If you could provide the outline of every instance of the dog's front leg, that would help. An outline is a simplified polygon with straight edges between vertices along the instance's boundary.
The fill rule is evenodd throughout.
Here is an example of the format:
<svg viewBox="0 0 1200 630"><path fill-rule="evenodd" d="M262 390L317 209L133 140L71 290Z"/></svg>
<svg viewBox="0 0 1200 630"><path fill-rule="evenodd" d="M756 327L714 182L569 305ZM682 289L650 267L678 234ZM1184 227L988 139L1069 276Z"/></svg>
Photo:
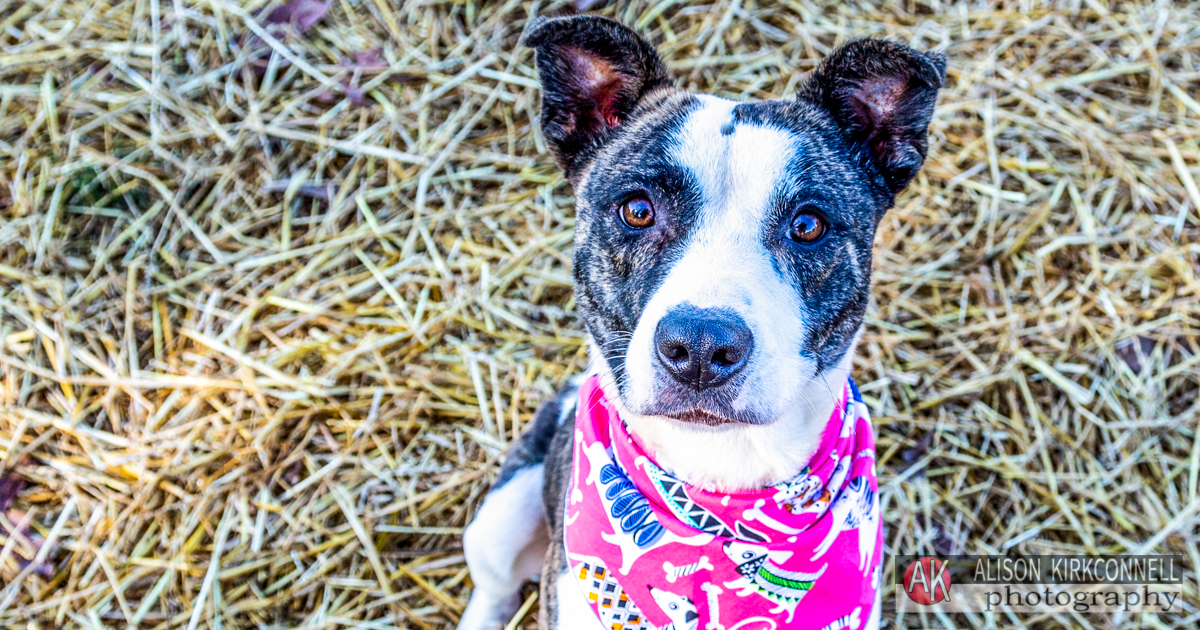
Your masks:
<svg viewBox="0 0 1200 630"><path fill-rule="evenodd" d="M501 470L495 486L491 489L464 535L464 552L475 588L457 630L497 630L505 626L519 607L522 584L539 576L550 542L550 527L558 524L548 522L544 494L548 481L552 487L559 481L547 478L547 454L555 433L573 417L578 381L574 381L539 408L531 425L513 446Z"/></svg>
<svg viewBox="0 0 1200 630"><path fill-rule="evenodd" d="M548 549L545 559L540 586L539 617L539 630L604 630L572 575L565 557L565 550L562 544L557 542Z"/></svg>
<svg viewBox="0 0 1200 630"><path fill-rule="evenodd" d="M464 551L474 585L470 601L458 626L458 630L494 630L503 628L519 607L521 584L538 576L549 541L542 495L544 465L538 464L520 469L502 485L493 489L487 496L473 521L464 533Z"/></svg>

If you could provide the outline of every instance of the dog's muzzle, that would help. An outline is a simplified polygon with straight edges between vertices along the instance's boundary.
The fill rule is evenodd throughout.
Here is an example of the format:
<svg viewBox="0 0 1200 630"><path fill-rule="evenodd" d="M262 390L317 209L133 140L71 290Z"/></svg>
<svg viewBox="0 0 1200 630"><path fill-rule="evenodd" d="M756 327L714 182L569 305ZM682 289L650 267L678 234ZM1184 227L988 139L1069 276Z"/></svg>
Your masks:
<svg viewBox="0 0 1200 630"><path fill-rule="evenodd" d="M690 304L673 307L658 322L653 339L657 377L656 394L649 413L668 416L686 422L713 425L729 423L759 423L758 419L736 411L731 406L744 379L744 370L754 349L754 338L745 321L730 308L700 308Z"/></svg>

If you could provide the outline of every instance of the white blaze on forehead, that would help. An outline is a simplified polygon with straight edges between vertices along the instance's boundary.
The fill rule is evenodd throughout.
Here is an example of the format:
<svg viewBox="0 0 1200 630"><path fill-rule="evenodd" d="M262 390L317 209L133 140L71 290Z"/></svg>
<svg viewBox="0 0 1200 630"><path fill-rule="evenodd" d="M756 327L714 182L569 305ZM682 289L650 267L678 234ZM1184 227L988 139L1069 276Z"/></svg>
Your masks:
<svg viewBox="0 0 1200 630"><path fill-rule="evenodd" d="M684 135L674 151L674 158L698 178L705 197L706 219L717 219L730 227L759 228L765 212L769 211L769 201L796 149L794 141L789 134L779 129L749 124L734 125L735 102L705 95L697 96L703 106L693 112L684 127Z"/></svg>
<svg viewBox="0 0 1200 630"><path fill-rule="evenodd" d="M686 248L642 313L629 347L626 366L629 379L628 404L636 408L653 402L655 378L666 378L664 371L655 369L654 333L660 319L673 307L686 303L702 308L729 308L740 314L754 335L754 348L746 368L746 378L733 405L740 411L762 414L778 413L780 406L795 397L795 388L812 370L799 356L803 333L802 308L796 288L776 271L772 255L765 245L767 223L776 210L776 192L789 176L788 165L798 148L793 137L783 129L753 124L734 124L733 111L737 103L709 96L699 96L702 105L689 115L673 151L673 158L692 175L700 186L702 200L692 225L686 226Z"/></svg>

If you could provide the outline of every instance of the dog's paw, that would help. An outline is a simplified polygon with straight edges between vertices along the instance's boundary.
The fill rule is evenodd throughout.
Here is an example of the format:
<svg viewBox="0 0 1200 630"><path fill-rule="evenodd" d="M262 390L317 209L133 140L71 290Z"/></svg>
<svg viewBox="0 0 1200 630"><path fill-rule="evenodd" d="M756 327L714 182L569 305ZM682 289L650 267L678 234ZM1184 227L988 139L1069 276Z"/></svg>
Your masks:
<svg viewBox="0 0 1200 630"><path fill-rule="evenodd" d="M457 626L457 630L500 630L504 628L521 603L519 591L506 598L491 597L477 590L472 596Z"/></svg>

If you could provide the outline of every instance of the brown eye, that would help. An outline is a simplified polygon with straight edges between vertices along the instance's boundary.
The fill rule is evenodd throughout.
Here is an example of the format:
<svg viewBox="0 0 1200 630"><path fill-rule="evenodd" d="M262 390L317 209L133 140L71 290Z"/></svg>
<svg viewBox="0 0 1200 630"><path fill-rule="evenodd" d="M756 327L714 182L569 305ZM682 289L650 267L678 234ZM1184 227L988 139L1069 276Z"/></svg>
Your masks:
<svg viewBox="0 0 1200 630"><path fill-rule="evenodd" d="M790 233L790 237L797 242L806 243L813 243L821 239L826 231L826 226L823 220L815 214L809 213L801 213L794 218Z"/></svg>
<svg viewBox="0 0 1200 630"><path fill-rule="evenodd" d="M644 229L654 225L655 219L655 212L652 204L648 199L641 197L636 197L625 202L621 207L621 217L624 223L629 227L635 229Z"/></svg>

